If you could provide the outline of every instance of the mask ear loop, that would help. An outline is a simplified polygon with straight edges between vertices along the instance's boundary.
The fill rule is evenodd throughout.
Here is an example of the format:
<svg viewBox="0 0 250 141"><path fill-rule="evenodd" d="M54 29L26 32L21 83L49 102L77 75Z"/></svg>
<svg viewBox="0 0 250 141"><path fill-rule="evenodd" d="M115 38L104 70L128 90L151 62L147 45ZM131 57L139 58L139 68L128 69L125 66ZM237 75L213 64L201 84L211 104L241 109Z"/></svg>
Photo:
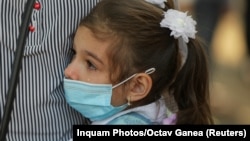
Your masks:
<svg viewBox="0 0 250 141"><path fill-rule="evenodd" d="M123 81L113 86L112 89L113 89L119 86L127 81L131 79L137 75L137 73L129 77ZM146 74L153 74L151 73L155 72L156 69L155 68L151 68L145 71Z"/></svg>
<svg viewBox="0 0 250 141"><path fill-rule="evenodd" d="M156 69L155 68L151 68L145 71L146 74L153 74L151 73L155 72Z"/></svg>
<svg viewBox="0 0 250 141"><path fill-rule="evenodd" d="M151 73L155 72L156 69L155 68L151 68L145 71L146 74L153 74ZM119 84L120 86L120 84L125 82L132 78L136 75L137 75L137 73L133 75L120 83L119 83L116 85L112 88L117 87L118 84ZM127 105L129 106L133 105L131 103L131 96L129 96L128 99L128 101Z"/></svg>

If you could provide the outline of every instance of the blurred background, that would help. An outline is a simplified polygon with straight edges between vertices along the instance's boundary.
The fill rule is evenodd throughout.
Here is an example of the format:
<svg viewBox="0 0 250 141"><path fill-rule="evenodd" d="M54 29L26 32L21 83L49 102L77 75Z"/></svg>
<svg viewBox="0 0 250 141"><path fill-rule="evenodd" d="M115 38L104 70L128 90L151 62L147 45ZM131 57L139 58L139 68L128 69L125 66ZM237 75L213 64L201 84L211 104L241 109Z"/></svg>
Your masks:
<svg viewBox="0 0 250 141"><path fill-rule="evenodd" d="M206 45L205 47L209 57L210 66L210 86L212 110L216 124L250 124L250 47L249 39L250 41L249 33L249 0L179 0L182 11L188 11L197 22L198 35L204 39Z"/></svg>

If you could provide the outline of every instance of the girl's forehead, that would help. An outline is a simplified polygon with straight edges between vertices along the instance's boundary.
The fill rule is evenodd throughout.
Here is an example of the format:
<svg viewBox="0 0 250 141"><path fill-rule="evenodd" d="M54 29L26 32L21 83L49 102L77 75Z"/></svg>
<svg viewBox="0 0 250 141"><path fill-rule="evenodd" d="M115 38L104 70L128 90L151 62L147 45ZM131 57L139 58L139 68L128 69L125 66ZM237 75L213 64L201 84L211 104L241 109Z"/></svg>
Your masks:
<svg viewBox="0 0 250 141"><path fill-rule="evenodd" d="M74 43L75 49L80 51L87 52L98 57L101 61L102 60L107 66L109 58L108 52L111 50L109 49L112 43L112 40L101 40L97 38L96 37L94 33L89 29L83 26L81 27L79 27L76 33L75 40L74 38Z"/></svg>

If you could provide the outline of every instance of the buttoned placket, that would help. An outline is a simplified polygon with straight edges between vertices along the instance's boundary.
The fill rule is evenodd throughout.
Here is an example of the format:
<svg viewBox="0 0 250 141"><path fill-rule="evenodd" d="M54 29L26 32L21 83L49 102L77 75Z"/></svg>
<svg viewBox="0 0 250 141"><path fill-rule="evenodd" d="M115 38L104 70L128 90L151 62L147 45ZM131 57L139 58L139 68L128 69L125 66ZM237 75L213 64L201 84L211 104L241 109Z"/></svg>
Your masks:
<svg viewBox="0 0 250 141"><path fill-rule="evenodd" d="M34 32L36 30L37 26L36 17L35 16L37 12L41 9L41 3L38 1L37 0L34 4L33 8L36 10L33 10L32 16L31 19L31 24L29 26L29 30L30 32Z"/></svg>

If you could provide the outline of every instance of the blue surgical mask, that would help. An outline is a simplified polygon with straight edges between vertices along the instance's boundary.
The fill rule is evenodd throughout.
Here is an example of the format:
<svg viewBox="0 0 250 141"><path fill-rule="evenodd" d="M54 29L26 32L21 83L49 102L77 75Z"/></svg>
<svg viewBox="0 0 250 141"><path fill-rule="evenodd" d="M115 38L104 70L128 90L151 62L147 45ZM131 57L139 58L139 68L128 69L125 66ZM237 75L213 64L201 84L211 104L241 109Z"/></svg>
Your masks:
<svg viewBox="0 0 250 141"><path fill-rule="evenodd" d="M95 84L79 81L67 79L65 77L64 81L64 85L65 97L68 104L79 112L84 116L88 118L92 121L102 120L112 116L113 115L125 109L128 105L129 104L120 105L122 106L115 107L111 105L112 89L113 89L119 86L134 77L137 74L135 74L130 77L120 83L119 83L112 87L112 85L110 84ZM152 68L148 70L145 72L149 74L151 73L155 71L155 70L156 69Z"/></svg>

